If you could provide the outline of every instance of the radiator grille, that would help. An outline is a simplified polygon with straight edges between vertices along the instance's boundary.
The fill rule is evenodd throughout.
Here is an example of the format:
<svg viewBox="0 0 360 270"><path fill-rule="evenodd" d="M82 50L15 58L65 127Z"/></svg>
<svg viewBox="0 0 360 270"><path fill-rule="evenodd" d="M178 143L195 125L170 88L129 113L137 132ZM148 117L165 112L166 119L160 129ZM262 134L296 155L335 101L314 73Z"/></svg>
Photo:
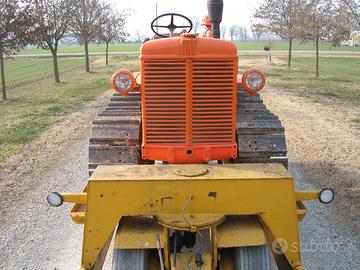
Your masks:
<svg viewBox="0 0 360 270"><path fill-rule="evenodd" d="M147 61L144 63L145 109L144 107L145 117L145 139L147 143L168 144L185 144L186 136L186 70L184 61Z"/></svg>
<svg viewBox="0 0 360 270"><path fill-rule="evenodd" d="M144 105L143 109L144 117L145 143L164 144L214 144L233 143L234 138L233 118L234 114L233 102L236 96L234 89L234 60L208 60L193 60L191 66L188 68L185 61L175 61L145 60L143 64L143 82L144 87L143 91ZM186 68L192 69L192 74L187 77L190 81L186 82ZM191 93L186 93L186 84L192 85ZM187 101L190 108L186 108ZM188 129L185 127L188 120ZM192 133L187 136L186 132ZM186 116L186 112L191 115Z"/></svg>
<svg viewBox="0 0 360 270"><path fill-rule="evenodd" d="M231 143L233 140L233 110L234 90L234 65L233 61L193 61L192 90L192 142L197 144L206 143Z"/></svg>

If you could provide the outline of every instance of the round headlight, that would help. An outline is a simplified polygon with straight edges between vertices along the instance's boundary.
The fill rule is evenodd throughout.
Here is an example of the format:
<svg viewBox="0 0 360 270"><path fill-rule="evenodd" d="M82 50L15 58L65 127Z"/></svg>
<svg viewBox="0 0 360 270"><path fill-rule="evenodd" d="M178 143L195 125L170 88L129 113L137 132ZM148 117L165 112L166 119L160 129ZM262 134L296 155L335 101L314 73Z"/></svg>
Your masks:
<svg viewBox="0 0 360 270"><path fill-rule="evenodd" d="M51 193L47 196L47 200L50 205L56 207L61 206L63 202L63 199L61 195L57 192L53 192Z"/></svg>
<svg viewBox="0 0 360 270"><path fill-rule="evenodd" d="M260 70L256 69L252 69L245 71L242 76L242 84L246 91L250 93L251 95L256 93L263 89L265 85L266 79L264 75Z"/></svg>
<svg viewBox="0 0 360 270"><path fill-rule="evenodd" d="M123 95L125 95L129 92L134 89L135 85L135 79L133 75L130 71L122 69L121 69L112 75L112 86L115 91Z"/></svg>
<svg viewBox="0 0 360 270"><path fill-rule="evenodd" d="M325 188L321 190L319 196L319 201L322 203L327 204L331 202L334 198L334 191L330 188Z"/></svg>

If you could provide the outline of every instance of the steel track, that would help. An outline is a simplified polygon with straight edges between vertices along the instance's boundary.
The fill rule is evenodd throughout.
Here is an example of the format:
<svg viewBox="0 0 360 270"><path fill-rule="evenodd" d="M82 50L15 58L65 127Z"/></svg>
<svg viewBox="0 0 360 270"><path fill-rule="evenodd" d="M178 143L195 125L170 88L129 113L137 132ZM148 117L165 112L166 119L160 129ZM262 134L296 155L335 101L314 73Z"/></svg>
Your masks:
<svg viewBox="0 0 360 270"><path fill-rule="evenodd" d="M133 92L126 97L116 94L113 95L108 105L96 118L93 122L89 148L89 175L98 165L119 164L135 164L148 163L141 160L140 155L141 133L141 119L140 96L139 92ZM284 129L278 117L269 111L266 107L258 94L251 96L242 89L238 89L238 95L236 132L237 130L238 158L227 162L240 163L282 163L286 168L288 163L285 138Z"/></svg>

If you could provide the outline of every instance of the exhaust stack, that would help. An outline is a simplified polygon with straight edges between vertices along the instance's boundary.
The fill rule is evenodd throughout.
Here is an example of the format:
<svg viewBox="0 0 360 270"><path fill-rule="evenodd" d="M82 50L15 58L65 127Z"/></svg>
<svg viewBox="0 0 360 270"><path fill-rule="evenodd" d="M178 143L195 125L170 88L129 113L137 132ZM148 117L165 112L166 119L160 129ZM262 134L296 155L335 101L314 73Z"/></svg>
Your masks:
<svg viewBox="0 0 360 270"><path fill-rule="evenodd" d="M216 38L220 38L220 24L222 20L223 6L223 0L209 0L207 1L208 13L209 17L212 27L212 37Z"/></svg>

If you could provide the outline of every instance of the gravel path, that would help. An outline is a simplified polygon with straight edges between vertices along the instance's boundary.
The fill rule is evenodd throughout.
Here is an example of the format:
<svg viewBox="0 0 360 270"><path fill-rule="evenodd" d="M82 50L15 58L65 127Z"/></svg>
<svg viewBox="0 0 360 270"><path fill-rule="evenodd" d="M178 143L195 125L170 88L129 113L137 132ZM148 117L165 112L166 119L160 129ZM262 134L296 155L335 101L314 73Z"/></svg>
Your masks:
<svg viewBox="0 0 360 270"><path fill-rule="evenodd" d="M297 181L298 189L320 189L324 187L331 187L335 189L336 197L330 205L325 205L314 201L306 203L308 214L301 225L301 234L303 257L305 269L328 270L332 269L341 270L360 270L360 215L359 211L360 203L360 128L351 125L351 119L360 114L360 108L356 109L343 106L338 106L334 104L322 105L303 98L297 97L277 89L269 89L262 94L265 102L272 111L279 116L285 128L287 142L290 171Z"/></svg>
<svg viewBox="0 0 360 270"><path fill-rule="evenodd" d="M24 148L22 153L11 158L8 162L0 165L0 269L79 269L82 233L82 226L72 224L68 215L71 206L56 208L49 207L44 199L49 191L78 191L82 189L87 179L87 150L91 121L109 97L109 93L82 110L67 117ZM333 204L325 206L315 202L307 203L309 214L301 226L303 257L306 269L360 269L359 202L360 160L360 149L359 130L349 125L347 120L357 111L315 104L273 89L265 92L263 96L268 106L283 120L287 137L291 171L298 180L299 188L319 188L325 186L334 186L338 194Z"/></svg>
<svg viewBox="0 0 360 270"><path fill-rule="evenodd" d="M91 125L92 120L100 109L108 100L110 94L109 92L79 112L72 114L44 133L30 144L25 146L21 154L15 156L6 163L0 166L0 202L0 269L65 269L79 269L80 256L82 243L82 226L73 224L69 216L70 204L59 208L49 207L45 198L50 191L78 191L82 190L87 180L87 151Z"/></svg>

